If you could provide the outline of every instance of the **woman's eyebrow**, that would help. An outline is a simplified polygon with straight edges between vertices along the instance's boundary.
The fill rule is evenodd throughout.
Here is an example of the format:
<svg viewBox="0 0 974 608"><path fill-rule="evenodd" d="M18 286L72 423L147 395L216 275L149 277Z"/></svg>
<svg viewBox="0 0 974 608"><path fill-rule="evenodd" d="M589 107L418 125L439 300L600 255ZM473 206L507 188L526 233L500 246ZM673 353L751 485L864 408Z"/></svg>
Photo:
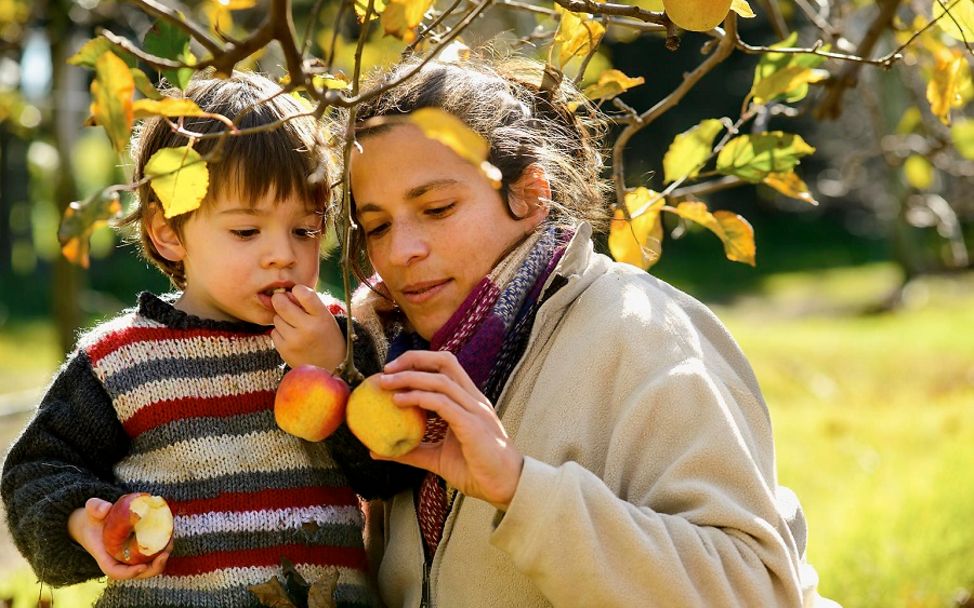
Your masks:
<svg viewBox="0 0 974 608"><path fill-rule="evenodd" d="M432 190L454 186L461 182L455 179L446 178L428 182L414 187L409 190L405 193L405 198L408 200L416 199L428 192Z"/></svg>

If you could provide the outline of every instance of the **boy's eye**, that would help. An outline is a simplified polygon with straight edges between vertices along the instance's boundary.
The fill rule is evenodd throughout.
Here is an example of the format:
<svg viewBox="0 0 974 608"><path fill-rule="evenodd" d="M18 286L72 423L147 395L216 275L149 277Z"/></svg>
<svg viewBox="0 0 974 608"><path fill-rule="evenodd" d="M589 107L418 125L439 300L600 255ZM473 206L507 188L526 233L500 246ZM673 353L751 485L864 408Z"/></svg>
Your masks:
<svg viewBox="0 0 974 608"><path fill-rule="evenodd" d="M258 230L254 228L247 228L245 229L235 229L231 230L231 233L238 237L243 238L249 238L258 235Z"/></svg>
<svg viewBox="0 0 974 608"><path fill-rule="evenodd" d="M316 238L321 235L321 230L316 228L299 228L294 231L295 235L301 238L310 239Z"/></svg>

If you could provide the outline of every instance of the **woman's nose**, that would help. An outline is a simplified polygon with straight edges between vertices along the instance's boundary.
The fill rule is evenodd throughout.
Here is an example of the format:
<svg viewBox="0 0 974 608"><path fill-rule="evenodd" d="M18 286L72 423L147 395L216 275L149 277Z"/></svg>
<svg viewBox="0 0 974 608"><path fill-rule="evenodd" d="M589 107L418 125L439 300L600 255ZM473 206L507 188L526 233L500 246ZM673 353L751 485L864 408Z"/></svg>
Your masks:
<svg viewBox="0 0 974 608"><path fill-rule="evenodd" d="M397 265L405 266L424 258L430 251L423 231L410 226L401 226L392 230L390 236L390 262Z"/></svg>

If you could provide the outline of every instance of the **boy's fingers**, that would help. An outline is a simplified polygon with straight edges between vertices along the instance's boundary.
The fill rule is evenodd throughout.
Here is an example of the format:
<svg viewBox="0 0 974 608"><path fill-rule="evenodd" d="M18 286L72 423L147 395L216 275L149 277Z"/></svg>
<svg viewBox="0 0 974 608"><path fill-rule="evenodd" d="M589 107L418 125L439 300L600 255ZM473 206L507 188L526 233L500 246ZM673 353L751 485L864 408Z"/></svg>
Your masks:
<svg viewBox="0 0 974 608"><path fill-rule="evenodd" d="M305 285L295 285L290 292L304 311L310 315L316 316L328 310L316 291Z"/></svg>
<svg viewBox="0 0 974 608"><path fill-rule="evenodd" d="M99 498L91 498L86 501L85 508L87 513L91 516L97 519L102 519L106 516L112 505L112 503Z"/></svg>

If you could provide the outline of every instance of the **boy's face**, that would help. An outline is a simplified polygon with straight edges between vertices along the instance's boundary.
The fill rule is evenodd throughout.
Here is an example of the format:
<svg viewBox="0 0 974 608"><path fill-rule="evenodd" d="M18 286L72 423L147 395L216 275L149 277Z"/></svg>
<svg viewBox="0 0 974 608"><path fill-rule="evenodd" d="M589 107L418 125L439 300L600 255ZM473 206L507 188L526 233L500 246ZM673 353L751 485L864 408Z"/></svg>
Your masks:
<svg viewBox="0 0 974 608"><path fill-rule="evenodd" d="M176 306L180 310L207 319L222 320L240 320L263 325L272 325L275 314L271 302L271 296L276 288L289 290L297 283L315 289L319 272L319 245L322 229L322 217L310 210L298 196L279 201L273 189L252 205L229 192L202 206L183 226L181 241L186 280L186 287Z"/></svg>

